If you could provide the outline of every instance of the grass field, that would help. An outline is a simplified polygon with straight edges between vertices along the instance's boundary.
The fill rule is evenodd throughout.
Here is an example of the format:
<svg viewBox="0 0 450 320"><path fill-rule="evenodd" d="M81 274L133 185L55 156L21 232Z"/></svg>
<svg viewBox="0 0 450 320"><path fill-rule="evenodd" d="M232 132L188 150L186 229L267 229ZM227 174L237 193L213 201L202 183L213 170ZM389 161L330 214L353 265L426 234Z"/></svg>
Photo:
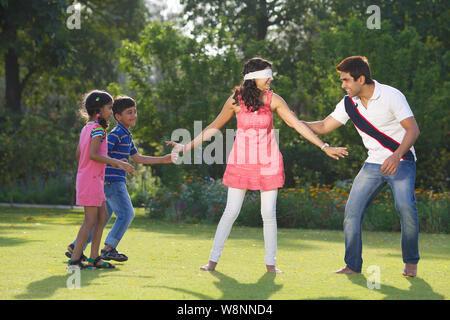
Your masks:
<svg viewBox="0 0 450 320"><path fill-rule="evenodd" d="M31 299L160 299L169 300L214 299L242 300L352 299L390 300L401 299L450 299L449 265L450 259L450 236L441 234L420 234L420 259L417 278L406 278L401 275L404 265L401 258L400 233L364 232L363 273L359 275L337 275L330 273L343 266L344 238L342 231L330 231L291 229L278 229L278 267L285 272L276 276L265 272L262 229L235 226L227 242L216 272L201 272L199 267L207 263L216 225L172 224L148 219L142 210L137 210L136 218L117 249L129 256L129 261L116 264L116 270L81 270L81 289L67 289L67 281L71 275L66 272L67 259L64 255L67 246L76 235L83 220L82 210L11 208L0 208L0 300ZM368 266L377 266L380 271L380 289L368 289L367 282L375 275L368 270ZM111 221L102 235L104 240L111 226ZM89 255L89 246L85 255Z"/></svg>

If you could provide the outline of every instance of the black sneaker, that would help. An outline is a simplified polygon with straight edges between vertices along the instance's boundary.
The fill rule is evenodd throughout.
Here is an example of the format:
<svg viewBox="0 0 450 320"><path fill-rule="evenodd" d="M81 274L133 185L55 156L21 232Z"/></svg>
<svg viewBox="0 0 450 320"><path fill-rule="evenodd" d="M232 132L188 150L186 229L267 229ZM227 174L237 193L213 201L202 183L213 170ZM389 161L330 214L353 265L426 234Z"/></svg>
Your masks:
<svg viewBox="0 0 450 320"><path fill-rule="evenodd" d="M108 251L104 249L101 250L101 256L103 260L112 260L120 262L123 262L128 260L128 258L127 256L119 252L114 248L109 251Z"/></svg>

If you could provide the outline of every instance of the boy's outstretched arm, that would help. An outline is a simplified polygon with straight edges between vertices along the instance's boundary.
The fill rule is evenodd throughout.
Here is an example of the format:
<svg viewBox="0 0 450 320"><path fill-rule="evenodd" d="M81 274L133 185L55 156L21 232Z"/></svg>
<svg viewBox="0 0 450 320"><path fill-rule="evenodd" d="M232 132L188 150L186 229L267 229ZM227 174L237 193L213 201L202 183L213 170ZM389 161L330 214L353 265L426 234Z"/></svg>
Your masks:
<svg viewBox="0 0 450 320"><path fill-rule="evenodd" d="M156 164L169 163L173 163L177 160L178 154L169 154L162 156L146 156L138 153L131 155L131 159L132 158L134 162L142 164Z"/></svg>

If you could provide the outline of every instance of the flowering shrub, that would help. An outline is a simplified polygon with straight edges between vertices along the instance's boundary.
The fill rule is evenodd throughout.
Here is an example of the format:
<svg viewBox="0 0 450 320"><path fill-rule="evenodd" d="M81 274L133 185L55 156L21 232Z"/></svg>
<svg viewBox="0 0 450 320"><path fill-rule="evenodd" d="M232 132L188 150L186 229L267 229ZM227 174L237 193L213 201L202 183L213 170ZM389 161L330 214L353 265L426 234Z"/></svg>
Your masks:
<svg viewBox="0 0 450 320"><path fill-rule="evenodd" d="M283 188L279 190L277 202L277 227L286 228L331 229L342 230L346 202L351 188L350 184L342 183L336 186L326 185L300 185L300 181L296 180L297 188ZM176 222L180 221L197 223L202 222L217 223L220 219L226 203L227 187L222 184L220 180L191 176L186 176L176 193L161 189L150 201L147 208L150 217L161 218ZM435 233L449 233L449 204L450 196L447 192L439 193L417 189L416 194L420 231ZM401 228L391 189L386 186L367 209L363 224L363 229L377 231L400 231ZM247 191L245 199L239 216L235 223L247 226L262 226L262 219L260 215L260 191Z"/></svg>
<svg viewBox="0 0 450 320"><path fill-rule="evenodd" d="M226 201L226 187L221 184L221 181L210 178L205 178L189 176L184 178L183 182L179 187L177 191L171 191L163 188L158 190L155 195L150 200L147 207L149 213L151 217L156 217L163 218L170 221L177 222L182 221L195 223L198 222L215 222L219 220L222 214Z"/></svg>
<svg viewBox="0 0 450 320"><path fill-rule="evenodd" d="M9 203L12 199L15 204L16 203L45 204L50 204L59 205L63 204L68 205L73 203L75 198L74 177L71 173L62 173L57 175L45 178L41 176L30 176L27 180L18 181L11 187L8 185L0 185L0 202Z"/></svg>

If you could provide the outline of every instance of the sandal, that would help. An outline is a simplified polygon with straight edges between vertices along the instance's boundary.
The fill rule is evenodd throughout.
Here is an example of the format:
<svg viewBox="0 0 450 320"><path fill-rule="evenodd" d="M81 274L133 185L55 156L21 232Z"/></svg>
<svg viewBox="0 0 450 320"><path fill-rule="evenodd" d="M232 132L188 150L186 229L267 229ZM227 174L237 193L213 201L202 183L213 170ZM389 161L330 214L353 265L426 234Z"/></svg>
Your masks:
<svg viewBox="0 0 450 320"><path fill-rule="evenodd" d="M78 270L87 269L92 269L92 267L84 264L81 261L81 259L74 261L73 261L69 259L68 262L68 269L80 269Z"/></svg>
<svg viewBox="0 0 450 320"><path fill-rule="evenodd" d="M66 251L64 255L70 259L72 256L72 254L70 251ZM82 262L83 261L87 261L87 257L82 253L80 258ZM73 253L74 248L74 244L70 244L68 247L72 249L72 251Z"/></svg>
<svg viewBox="0 0 450 320"><path fill-rule="evenodd" d="M97 268L105 268L107 269L114 268L116 267L112 264L108 262L103 262L103 263L99 265L97 264L101 259L102 261L102 256L99 256L95 259L88 258L87 261L91 263L93 263L92 267Z"/></svg>

